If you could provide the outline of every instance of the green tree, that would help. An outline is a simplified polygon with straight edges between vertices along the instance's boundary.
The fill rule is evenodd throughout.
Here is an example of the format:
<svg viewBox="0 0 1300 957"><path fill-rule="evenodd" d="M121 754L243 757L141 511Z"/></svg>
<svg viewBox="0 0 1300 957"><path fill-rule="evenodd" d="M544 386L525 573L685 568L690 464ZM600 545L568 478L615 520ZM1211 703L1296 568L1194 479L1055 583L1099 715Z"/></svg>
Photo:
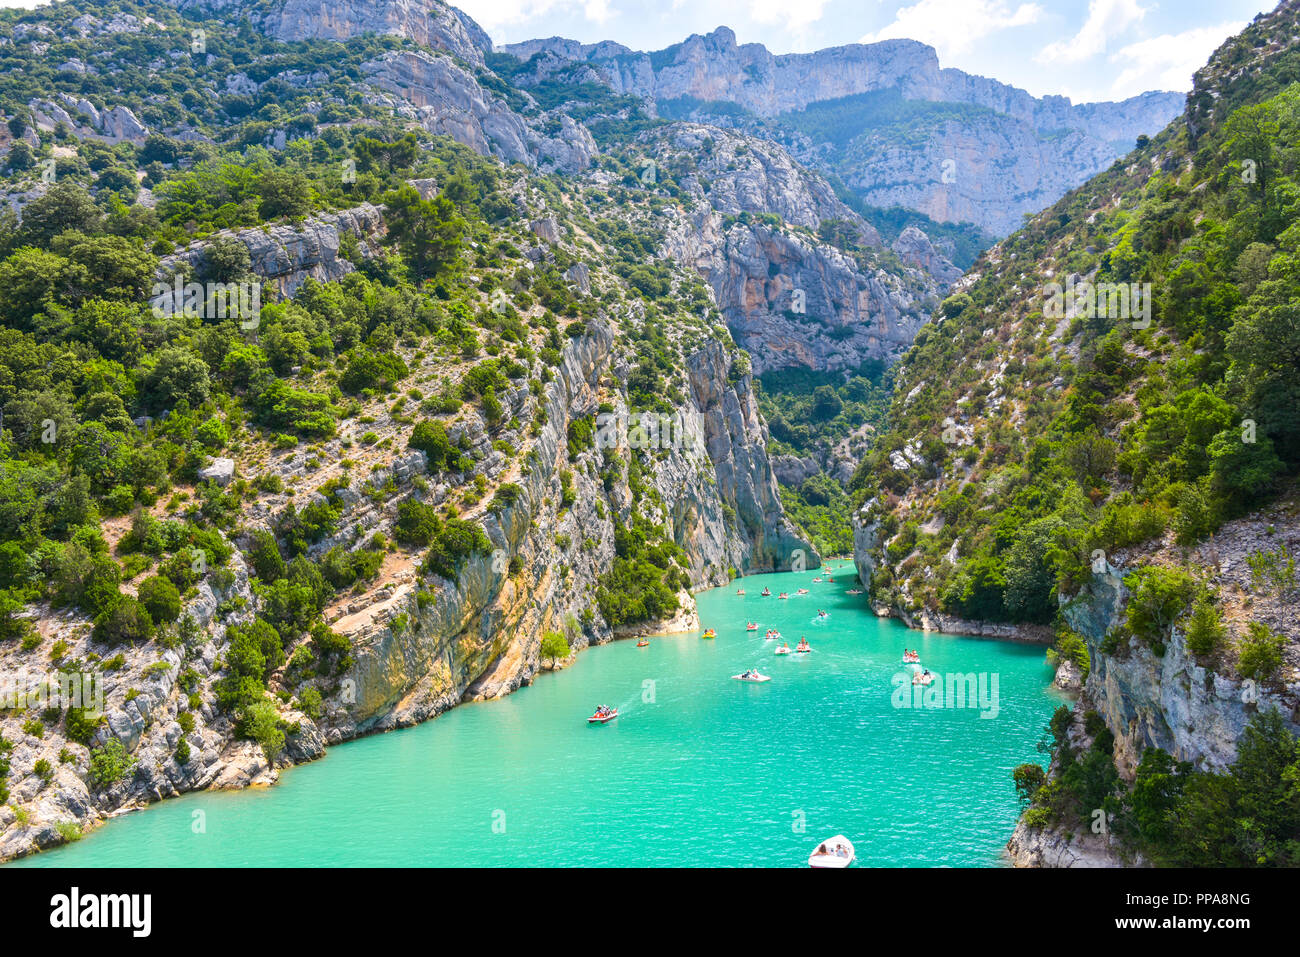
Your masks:
<svg viewBox="0 0 1300 957"><path fill-rule="evenodd" d="M170 580L156 574L141 582L136 595L156 626L174 622L179 618L182 607L181 597L178 589Z"/></svg>
<svg viewBox="0 0 1300 957"><path fill-rule="evenodd" d="M540 652L541 657L548 659L553 663L558 659L567 658L571 652L570 648L564 634L558 631L547 631L543 637Z"/></svg>
<svg viewBox="0 0 1300 957"><path fill-rule="evenodd" d="M1285 638L1261 622L1249 622L1247 626L1247 632L1239 644L1237 671L1242 677L1259 681L1269 680L1276 675L1283 662L1283 650L1285 646Z"/></svg>
<svg viewBox="0 0 1300 957"><path fill-rule="evenodd" d="M136 764L135 759L129 754L121 741L115 737L109 739L100 747L93 750L90 757L89 778L92 784L99 789L106 789L124 779Z"/></svg>

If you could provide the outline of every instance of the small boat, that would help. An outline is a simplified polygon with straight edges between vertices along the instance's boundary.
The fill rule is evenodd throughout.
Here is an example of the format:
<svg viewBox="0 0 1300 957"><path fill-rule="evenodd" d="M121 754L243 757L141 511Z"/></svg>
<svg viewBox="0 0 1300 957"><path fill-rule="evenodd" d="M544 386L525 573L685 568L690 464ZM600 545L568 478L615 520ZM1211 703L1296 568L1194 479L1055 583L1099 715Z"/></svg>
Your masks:
<svg viewBox="0 0 1300 957"><path fill-rule="evenodd" d="M910 651L905 653L902 660L904 664L920 664L919 654Z"/></svg>
<svg viewBox="0 0 1300 957"><path fill-rule="evenodd" d="M589 724L594 723L603 724L618 717L619 712L617 708L609 708L602 706L593 715L587 719Z"/></svg>
<svg viewBox="0 0 1300 957"><path fill-rule="evenodd" d="M809 643L805 640L801 640L795 649L795 653L803 654L810 653L812 649Z"/></svg>
<svg viewBox="0 0 1300 957"><path fill-rule="evenodd" d="M645 638L641 638L636 644L636 647L646 647L650 644Z"/></svg>
<svg viewBox="0 0 1300 957"><path fill-rule="evenodd" d="M827 612L823 610L819 610L816 620L819 621L823 621L828 620L830 616Z"/></svg>
<svg viewBox="0 0 1300 957"><path fill-rule="evenodd" d="M783 592L778 595L778 600L787 600L789 597L788 593Z"/></svg>
<svg viewBox="0 0 1300 957"><path fill-rule="evenodd" d="M912 684L918 686L928 686L934 682L934 675L927 671L913 675Z"/></svg>
<svg viewBox="0 0 1300 957"><path fill-rule="evenodd" d="M716 633L714 629L709 629L704 631L701 637L704 639L712 639L716 637Z"/></svg>
<svg viewBox="0 0 1300 957"><path fill-rule="evenodd" d="M864 593L863 589L857 588L854 588L847 590L846 594L853 595L860 595Z"/></svg>
<svg viewBox="0 0 1300 957"><path fill-rule="evenodd" d="M799 588L796 593L798 595L804 595L809 594L809 590L805 588Z"/></svg>
<svg viewBox="0 0 1300 957"><path fill-rule="evenodd" d="M812 853L809 858L809 867L823 869L844 869L849 867L855 859L855 851L851 842L842 835L837 835L821 843Z"/></svg>
<svg viewBox="0 0 1300 957"><path fill-rule="evenodd" d="M759 624L756 622L748 622L746 628L747 631L757 631L759 628Z"/></svg>
<svg viewBox="0 0 1300 957"><path fill-rule="evenodd" d="M783 645L776 648L774 653L777 655L788 655L792 653L788 645Z"/></svg>
<svg viewBox="0 0 1300 957"><path fill-rule="evenodd" d="M761 597L770 597L771 593L769 588L765 587L761 593Z"/></svg>
<svg viewBox="0 0 1300 957"><path fill-rule="evenodd" d="M781 633L774 629L767 631L765 636L765 640L781 640Z"/></svg>
<svg viewBox="0 0 1300 957"><path fill-rule="evenodd" d="M742 588L737 590L736 594L739 596L744 596L746 591Z"/></svg>
<svg viewBox="0 0 1300 957"><path fill-rule="evenodd" d="M823 581L822 577L817 577L813 579L814 584L815 583L819 583Z"/></svg>
<svg viewBox="0 0 1300 957"><path fill-rule="evenodd" d="M771 680L770 676L760 674L757 670L751 669L751 670L732 676L733 680L754 683L763 683Z"/></svg>

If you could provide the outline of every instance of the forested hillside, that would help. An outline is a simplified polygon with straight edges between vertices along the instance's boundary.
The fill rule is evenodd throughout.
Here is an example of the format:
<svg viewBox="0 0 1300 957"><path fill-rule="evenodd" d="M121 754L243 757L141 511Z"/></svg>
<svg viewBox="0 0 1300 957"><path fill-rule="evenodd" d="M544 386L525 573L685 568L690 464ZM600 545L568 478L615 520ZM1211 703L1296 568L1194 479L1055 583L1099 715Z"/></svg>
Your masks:
<svg viewBox="0 0 1300 957"><path fill-rule="evenodd" d="M1021 860L1038 864L1088 860L1081 837L1120 836L1127 858L1186 865L1295 863L1300 815L1293 791L1300 622L1295 615L1300 531L1294 488L1300 456L1300 57L1297 4L1288 2L1225 44L1198 74L1184 116L983 255L947 298L898 368L888 426L852 480L858 506L858 566L878 608L956 631L971 621L1051 626L1056 632L1055 661L1066 662L1081 701L1059 711L1051 730L1052 774L1026 764L1016 783L1030 808L1012 845Z"/></svg>

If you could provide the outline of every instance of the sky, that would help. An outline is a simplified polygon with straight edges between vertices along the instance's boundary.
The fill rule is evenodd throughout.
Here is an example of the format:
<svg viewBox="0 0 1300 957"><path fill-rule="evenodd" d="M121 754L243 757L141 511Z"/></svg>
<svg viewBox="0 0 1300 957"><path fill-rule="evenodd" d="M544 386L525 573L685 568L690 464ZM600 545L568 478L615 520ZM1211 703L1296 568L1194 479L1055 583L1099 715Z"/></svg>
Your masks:
<svg viewBox="0 0 1300 957"><path fill-rule="evenodd" d="M830 46L894 38L912 38L936 47L942 65L1006 82L1037 95L1060 94L1079 102L1121 99L1152 89L1188 91L1192 74L1224 39L1239 31L1257 14L1273 7L1267 0L864 0L462 0L457 5L476 19L498 43L558 35L588 43L611 39L637 50L663 49L693 33L706 33L723 24L732 28L740 43L759 42L775 53L806 52Z"/></svg>
<svg viewBox="0 0 1300 957"><path fill-rule="evenodd" d="M883 0L460 0L456 5L473 17L498 44L540 37L565 36L588 44L611 39L636 50L657 50L726 24L742 43L759 42L775 53L806 52L847 43L909 37L936 47L941 64L1018 86L1037 96L1060 94L1079 102L1121 99L1152 89L1187 92L1192 74L1220 43L1274 4L1261 0ZM33 7L37 0L0 0L1 7Z"/></svg>

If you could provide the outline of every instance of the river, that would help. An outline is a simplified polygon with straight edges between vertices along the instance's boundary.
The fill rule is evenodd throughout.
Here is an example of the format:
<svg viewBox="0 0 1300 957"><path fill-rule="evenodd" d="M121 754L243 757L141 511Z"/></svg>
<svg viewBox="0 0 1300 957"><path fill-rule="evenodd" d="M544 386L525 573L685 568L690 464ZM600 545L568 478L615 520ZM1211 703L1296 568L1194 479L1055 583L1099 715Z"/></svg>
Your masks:
<svg viewBox="0 0 1300 957"><path fill-rule="evenodd" d="M1010 774L1017 764L1045 758L1034 749L1056 704L1042 647L918 632L872 614L863 597L845 594L855 577L844 564L835 583L813 583L814 573L753 576L697 596L702 623L718 632L714 641L692 634L652 638L646 649L627 639L583 651L571 666L500 700L465 704L420 726L342 744L315 763L287 770L273 788L185 795L112 820L80 841L9 866L591 866L803 866L817 841L841 833L856 844L858 866L994 866L1019 814ZM939 676L928 702L914 700L910 683L895 687L904 648L918 648L923 665ZM792 647L805 634L814 651L780 658L762 635L776 627ZM983 692L955 707L947 674L974 675ZM604 726L584 720L601 703L618 706L621 716ZM755 666L773 679L763 684L740 683L729 676ZM760 623L757 634L744 630L747 619Z"/></svg>

